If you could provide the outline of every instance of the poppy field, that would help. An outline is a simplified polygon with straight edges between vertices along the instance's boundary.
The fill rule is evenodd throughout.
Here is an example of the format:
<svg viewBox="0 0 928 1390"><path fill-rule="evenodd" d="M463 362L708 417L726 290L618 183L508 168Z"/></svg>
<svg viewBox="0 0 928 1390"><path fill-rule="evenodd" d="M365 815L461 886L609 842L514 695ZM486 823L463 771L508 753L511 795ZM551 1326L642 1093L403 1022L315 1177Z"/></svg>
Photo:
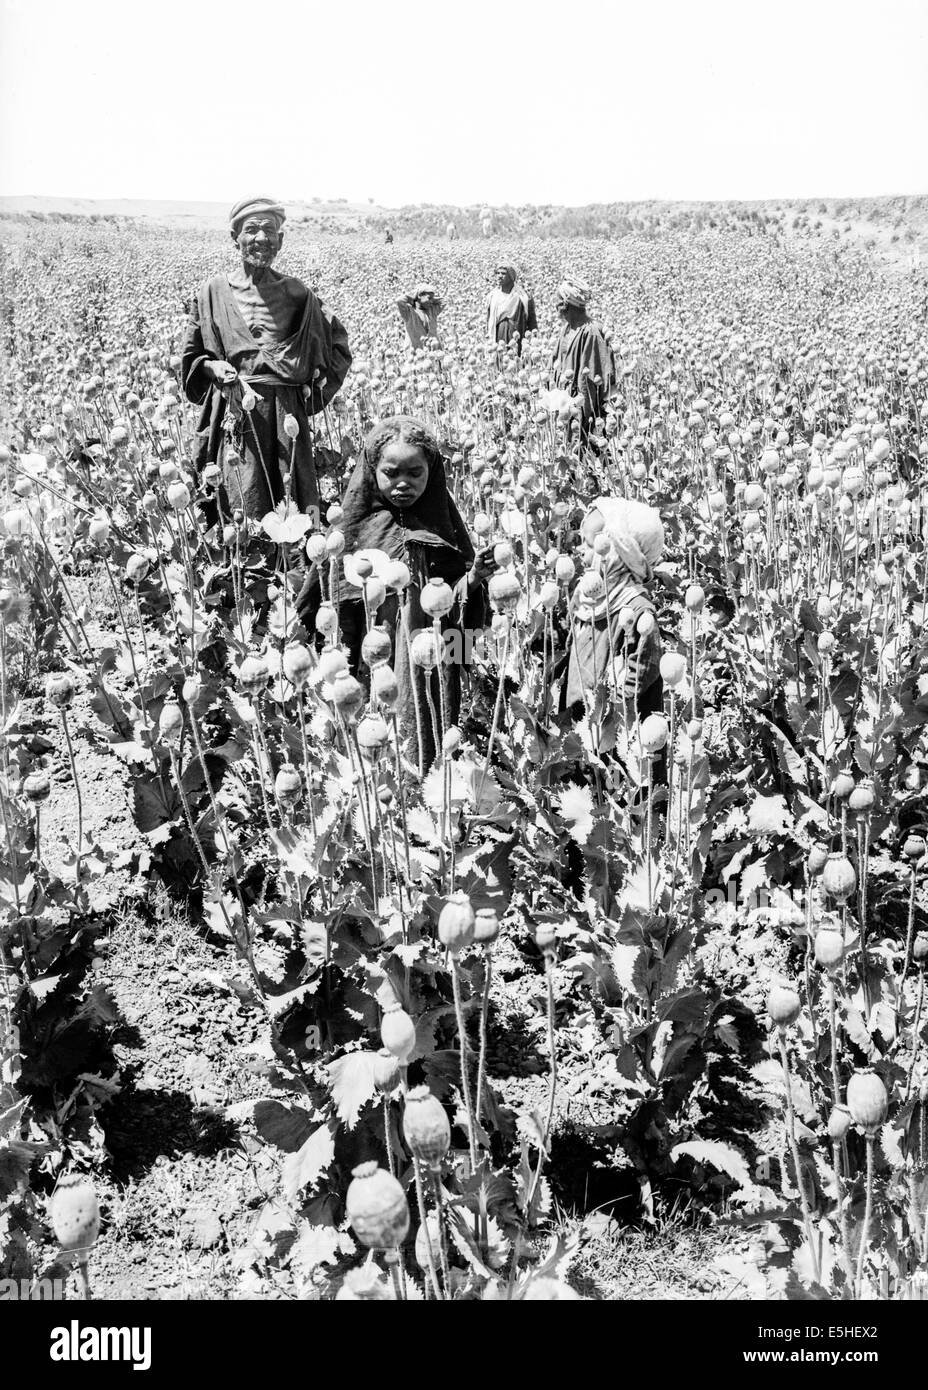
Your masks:
<svg viewBox="0 0 928 1390"><path fill-rule="evenodd" d="M186 301L230 254L227 236L142 222L5 223L0 304L4 383L0 415L0 1281L65 1275L75 1297L119 1284L105 1266L132 1245L143 1268L149 1241L202 1257L194 1280L149 1288L147 1296L446 1301L618 1297L585 1261L596 1220L615 1231L657 1229L672 1211L716 1237L727 1298L928 1298L928 898L928 550L928 326L922 273L789 210L763 219L730 210L710 219L627 219L615 236L472 231L462 214L456 240L398 221L391 246L373 226L341 234L289 224L279 268L311 285L347 328L354 360L342 391L315 421L321 524L286 502L257 522L221 508L219 468L191 468L196 413L179 386ZM339 501L367 430L397 412L420 418L440 441L450 488L475 545L495 545L491 624L477 635L458 725L429 708L439 756L423 778L402 756L376 617L389 586L345 550ZM583 521L598 494L632 497L659 508L667 542L652 585L662 647L663 711L637 721L607 668L579 716L560 699L574 606L600 593L610 542ZM616 356L618 391L581 448L572 399L550 387L555 288L567 266L585 277ZM482 306L498 258L515 261L537 304L539 330L500 355L486 344ZM440 287L442 343L409 350L395 301L416 280ZM356 676L341 649L337 594L346 579L364 597L369 631ZM295 610L306 569L316 569L326 598L308 632ZM439 616L412 656L423 667L441 660ZM149 1207L132 1205L144 1169Z"/></svg>

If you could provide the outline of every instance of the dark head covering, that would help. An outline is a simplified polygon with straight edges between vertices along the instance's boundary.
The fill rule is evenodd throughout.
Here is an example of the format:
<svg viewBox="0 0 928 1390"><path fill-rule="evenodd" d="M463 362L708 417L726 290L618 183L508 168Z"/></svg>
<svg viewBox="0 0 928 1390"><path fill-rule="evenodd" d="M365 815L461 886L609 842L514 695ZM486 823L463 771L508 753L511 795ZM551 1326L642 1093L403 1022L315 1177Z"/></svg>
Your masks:
<svg viewBox="0 0 928 1390"><path fill-rule="evenodd" d="M344 514L338 526L345 536L346 551L375 548L385 551L392 558L402 558L406 541L414 541L424 545L447 546L459 552L469 565L474 557L474 549L466 528L448 489L443 459L437 441L425 425L411 416L399 415L384 420L370 431L349 482L342 504ZM425 490L413 507L402 510L391 505L380 492L376 482L376 470L384 448L398 440L419 448L428 463L428 479Z"/></svg>

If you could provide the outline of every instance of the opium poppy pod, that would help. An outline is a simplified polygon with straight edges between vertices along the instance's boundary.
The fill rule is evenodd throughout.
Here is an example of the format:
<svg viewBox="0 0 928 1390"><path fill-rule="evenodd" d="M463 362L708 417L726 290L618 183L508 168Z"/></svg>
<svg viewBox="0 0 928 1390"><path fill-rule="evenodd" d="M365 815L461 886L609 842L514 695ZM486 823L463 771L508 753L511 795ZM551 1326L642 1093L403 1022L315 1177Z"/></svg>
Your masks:
<svg viewBox="0 0 928 1390"><path fill-rule="evenodd" d="M302 778L297 768L292 764L287 763L281 766L275 777L274 787L275 795L280 801L288 803L297 801L302 794L303 789Z"/></svg>
<svg viewBox="0 0 928 1390"><path fill-rule="evenodd" d="M775 985L770 992L767 1003L767 1012L773 1023L782 1031L792 1025L800 1015L801 1009L801 1000L799 994L791 988L781 985Z"/></svg>
<svg viewBox="0 0 928 1390"><path fill-rule="evenodd" d="M420 594L420 605L424 613L433 619L440 619L449 613L454 603L454 595L450 586L440 578L432 578L422 588Z"/></svg>
<svg viewBox="0 0 928 1390"><path fill-rule="evenodd" d="M841 903L846 902L853 894L857 885L857 875L849 859L839 853L832 853L828 857L822 873L822 883L826 893Z"/></svg>
<svg viewBox="0 0 928 1390"><path fill-rule="evenodd" d="M177 746L180 742L183 731L184 723L183 713L179 704L173 700L164 704L159 717L159 734L163 743L172 747Z"/></svg>
<svg viewBox="0 0 928 1390"><path fill-rule="evenodd" d="M253 656L247 656L242 662L237 673L238 684L245 693L253 696L261 693L266 687L269 673L266 663L260 658Z"/></svg>
<svg viewBox="0 0 928 1390"><path fill-rule="evenodd" d="M666 719L660 714L650 714L641 723L639 732L643 752L649 757L653 757L660 753L667 744L668 736L668 727Z"/></svg>
<svg viewBox="0 0 928 1390"><path fill-rule="evenodd" d="M384 664L374 668L371 677L371 691L378 705L388 710L394 707L399 697L398 683L395 674L389 666Z"/></svg>
<svg viewBox="0 0 928 1390"><path fill-rule="evenodd" d="M298 690L303 688L313 671L313 662L312 657L308 649L300 643L291 643L286 646L283 656L283 668L285 676Z"/></svg>
<svg viewBox="0 0 928 1390"><path fill-rule="evenodd" d="M486 946L490 946L498 938L500 927L498 916L494 909L485 907L478 910L475 915L474 930L473 938L475 943Z"/></svg>
<svg viewBox="0 0 928 1390"><path fill-rule="evenodd" d="M920 836L908 836L903 845L903 853L906 858L913 862L923 858L926 852L926 841Z"/></svg>
<svg viewBox="0 0 928 1390"><path fill-rule="evenodd" d="M828 852L827 848L821 845L815 844L811 848L807 860L807 864L809 875L813 877L819 876L823 871L828 858Z"/></svg>
<svg viewBox="0 0 928 1390"><path fill-rule="evenodd" d="M854 789L848 799L848 808L860 819L866 818L869 814L875 801L874 786L871 779L863 779Z"/></svg>
<svg viewBox="0 0 928 1390"><path fill-rule="evenodd" d="M338 710L346 718L350 718L363 705L365 697L363 687L349 672L343 670L336 675L333 684L333 702Z"/></svg>
<svg viewBox="0 0 928 1390"><path fill-rule="evenodd" d="M915 937L912 948L912 959L920 969L924 969L926 962L928 962L928 932L919 932Z"/></svg>
<svg viewBox="0 0 928 1390"><path fill-rule="evenodd" d="M464 892L456 892L449 897L441 911L438 921L438 936L440 941L453 955L465 949L472 942L474 935L475 914L469 898Z"/></svg>
<svg viewBox="0 0 928 1390"><path fill-rule="evenodd" d="M326 636L333 634L338 628L338 614L334 606L324 603L319 606L315 618L315 626L317 631Z"/></svg>
<svg viewBox="0 0 928 1390"><path fill-rule="evenodd" d="M48 799L51 789L50 779L44 770L38 770L27 775L23 782L22 789L27 800L34 804L38 804Z"/></svg>
<svg viewBox="0 0 928 1390"><path fill-rule="evenodd" d="M512 613L516 609L521 592L521 585L517 576L512 571L499 574L495 574L490 577L488 585L488 592L491 605L497 613Z"/></svg>
<svg viewBox="0 0 928 1390"><path fill-rule="evenodd" d="M378 714L367 714L358 722L357 733L358 743L362 750L373 760L379 757L389 737L389 729L384 719Z"/></svg>
<svg viewBox="0 0 928 1390"><path fill-rule="evenodd" d="M86 1251L95 1243L100 1227L100 1216L98 1200L94 1187L86 1178L78 1174L68 1174L61 1179L51 1199L49 1212L53 1233L64 1251Z"/></svg>
<svg viewBox="0 0 928 1390"><path fill-rule="evenodd" d="M425 1085L412 1088L407 1094L403 1118L403 1132L405 1141L412 1154L421 1161L431 1165L440 1163L447 1153L450 1146L451 1136L450 1124L444 1107Z"/></svg>
<svg viewBox="0 0 928 1390"><path fill-rule="evenodd" d="M851 1113L845 1105L834 1106L830 1114L827 1125L829 1137L833 1140L840 1141L844 1139L851 1125Z"/></svg>
<svg viewBox="0 0 928 1390"><path fill-rule="evenodd" d="M705 602L705 592L701 585L690 585L685 592L684 601L687 610L693 613L697 613L701 612Z"/></svg>
<svg viewBox="0 0 928 1390"><path fill-rule="evenodd" d="M396 1057L401 1065L405 1065L414 1050L416 1042L416 1033L414 1021L398 1004L384 1011L381 1026L381 1039L384 1047Z"/></svg>
<svg viewBox="0 0 928 1390"><path fill-rule="evenodd" d="M661 657L659 665L660 674L664 683L672 689L680 685L686 674L686 660L682 654L674 652L668 652Z"/></svg>
<svg viewBox="0 0 928 1390"><path fill-rule="evenodd" d="M847 1088L847 1104L854 1122L870 1135L875 1134L884 1122L888 1111L888 1095L882 1079L870 1068L855 1073L850 1079Z"/></svg>
<svg viewBox="0 0 928 1390"><path fill-rule="evenodd" d="M388 1048L383 1047L375 1054L372 1066L374 1081L377 1088L381 1093L387 1095L397 1088L400 1080L400 1064L396 1056Z"/></svg>
<svg viewBox="0 0 928 1390"><path fill-rule="evenodd" d="M845 939L840 927L833 923L821 925L815 935L814 944L814 953L817 964L831 972L837 970L844 958L846 947Z"/></svg>
<svg viewBox="0 0 928 1390"><path fill-rule="evenodd" d="M361 649L362 658L368 667L372 669L388 661L392 653L392 642L389 632L381 627L372 627L366 634L362 642Z"/></svg>
<svg viewBox="0 0 928 1390"><path fill-rule="evenodd" d="M406 1196L399 1182L387 1171L372 1161L355 1167L346 1196L346 1211L349 1222L358 1238L366 1247L376 1249L394 1249L402 1243L409 1231L410 1217Z"/></svg>
<svg viewBox="0 0 928 1390"><path fill-rule="evenodd" d="M573 579L576 572L576 567L574 562L569 556L560 555L555 562L555 578L562 584L569 584Z"/></svg>
<svg viewBox="0 0 928 1390"><path fill-rule="evenodd" d="M74 682L69 674L64 672L51 675L46 680L45 694L48 701L59 708L66 708L71 704L74 694Z"/></svg>

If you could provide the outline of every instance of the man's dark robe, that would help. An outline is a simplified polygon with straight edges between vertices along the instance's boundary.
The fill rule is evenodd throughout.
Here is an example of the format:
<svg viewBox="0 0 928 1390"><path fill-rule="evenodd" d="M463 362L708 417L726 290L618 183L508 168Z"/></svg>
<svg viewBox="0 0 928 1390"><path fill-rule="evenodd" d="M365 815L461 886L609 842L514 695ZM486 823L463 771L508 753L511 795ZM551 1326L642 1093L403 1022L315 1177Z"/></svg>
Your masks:
<svg viewBox="0 0 928 1390"><path fill-rule="evenodd" d="M576 328L564 327L561 332L552 362L554 385L581 399L581 436L586 437L595 419L604 416L606 403L614 392L616 377L614 354L600 326L590 319ZM583 374L583 368L588 368L588 374Z"/></svg>
<svg viewBox="0 0 928 1390"><path fill-rule="evenodd" d="M282 472L291 471L291 494L301 511L318 506L319 498L310 414L322 410L341 387L352 359L343 326L301 282L269 270L275 286L291 291L296 311L282 334L249 328L226 274L215 275L202 286L191 308L182 360L182 383L188 399L203 406L198 428L194 462L198 473L208 462L222 465L227 505L259 520L285 496ZM225 360L238 370L240 379L225 389L216 385L205 370L205 362ZM227 414L234 423L231 435L239 462L230 462L225 456ZM300 432L293 442L282 427L288 413L296 419ZM244 411L241 404L248 386L257 398L253 410ZM310 398L302 388L312 386Z"/></svg>

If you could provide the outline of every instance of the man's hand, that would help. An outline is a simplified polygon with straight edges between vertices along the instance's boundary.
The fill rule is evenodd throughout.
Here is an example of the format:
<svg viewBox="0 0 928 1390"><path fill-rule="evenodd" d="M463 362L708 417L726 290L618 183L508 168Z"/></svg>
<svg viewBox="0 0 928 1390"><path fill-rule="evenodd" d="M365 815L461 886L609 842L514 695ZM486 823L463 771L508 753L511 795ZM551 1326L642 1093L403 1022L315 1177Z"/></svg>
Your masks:
<svg viewBox="0 0 928 1390"><path fill-rule="evenodd" d="M468 584L470 588L475 588L479 584L484 582L498 569L494 556L494 546L490 545L481 549L477 552L472 566L468 574Z"/></svg>
<svg viewBox="0 0 928 1390"><path fill-rule="evenodd" d="M205 362L205 369L216 385L221 386L231 384L237 377L236 369L229 363L223 360Z"/></svg>

